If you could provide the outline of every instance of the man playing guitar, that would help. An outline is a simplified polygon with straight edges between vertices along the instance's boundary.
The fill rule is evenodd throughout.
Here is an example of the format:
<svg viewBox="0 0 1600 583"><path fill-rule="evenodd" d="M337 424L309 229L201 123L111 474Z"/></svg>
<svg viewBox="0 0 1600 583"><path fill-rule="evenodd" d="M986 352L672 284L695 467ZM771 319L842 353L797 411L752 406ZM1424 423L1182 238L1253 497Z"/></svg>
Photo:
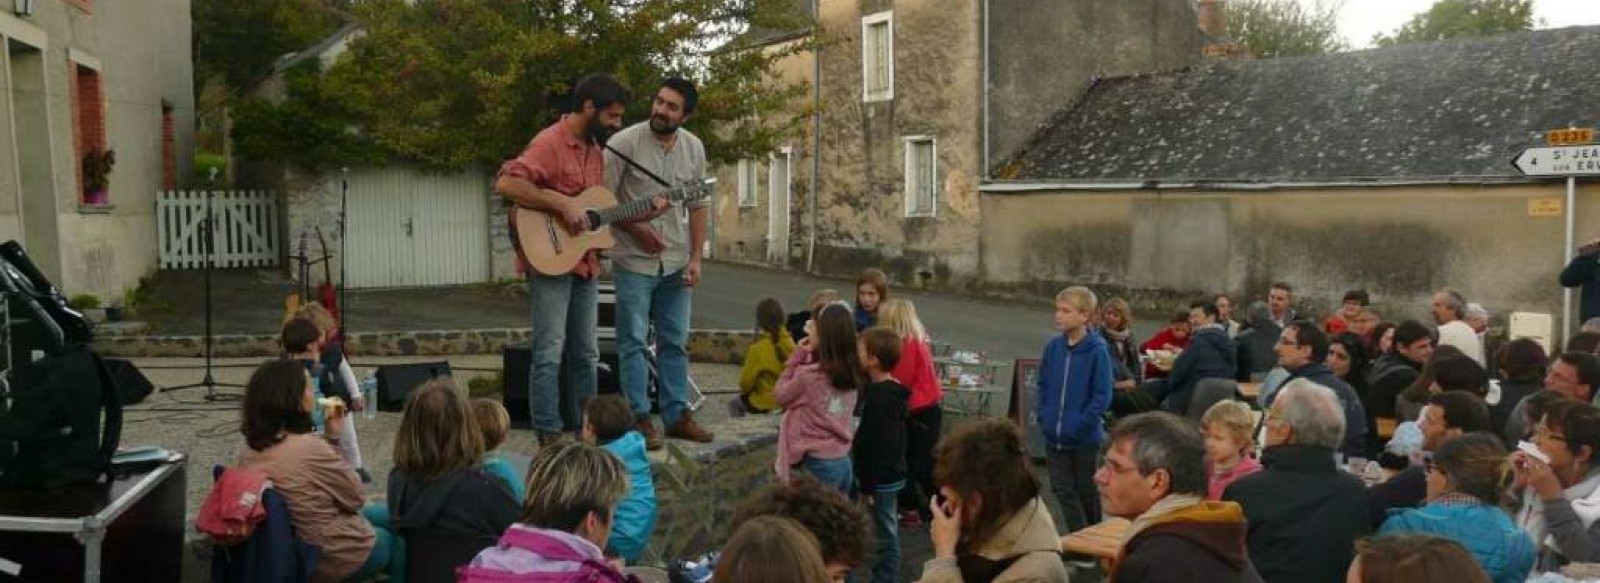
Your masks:
<svg viewBox="0 0 1600 583"><path fill-rule="evenodd" d="M571 111L536 135L520 155L502 165L494 189L514 204L550 214L574 234L589 230L585 209L571 198L587 188L603 184L605 158L600 147L620 127L629 92L610 75L594 74L582 78L573 88ZM528 275L533 338L529 403L532 422L542 446L562 437L561 390L570 392L568 402L579 408L596 393L598 290L596 278L600 271L597 255L591 250L569 274L554 276L539 273L529 267L518 245L519 261ZM564 371L566 383L559 383Z"/></svg>
<svg viewBox="0 0 1600 583"><path fill-rule="evenodd" d="M678 207L662 207L638 219L612 224L617 245L609 252L613 262L617 302L617 329L621 386L636 416L636 429L645 436L648 449L657 450L663 445L649 417L651 406L647 390L650 374L646 342L651 324L655 327L656 363L661 416L667 437L707 443L714 437L694 422L687 407L689 384L686 348L691 314L691 288L699 281L701 268L699 252L705 242L708 209L704 199L695 199ZM695 113L699 93L692 82L676 76L662 81L653 99L650 119L621 130L610 141L605 163L605 182L621 203L656 196L669 187L701 182L707 170L702 140L679 126Z"/></svg>

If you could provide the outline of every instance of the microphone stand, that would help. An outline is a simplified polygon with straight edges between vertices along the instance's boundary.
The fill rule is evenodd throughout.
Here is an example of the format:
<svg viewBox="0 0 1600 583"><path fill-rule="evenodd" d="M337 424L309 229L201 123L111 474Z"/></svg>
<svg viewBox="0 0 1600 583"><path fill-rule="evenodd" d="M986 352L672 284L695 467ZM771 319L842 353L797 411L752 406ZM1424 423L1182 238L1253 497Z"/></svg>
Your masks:
<svg viewBox="0 0 1600 583"><path fill-rule="evenodd" d="M209 402L235 400L240 398L236 395L215 393L216 387L230 387L243 388L243 385L216 381L213 372L213 351L212 278L214 247L214 221L213 204L215 191L217 168L212 167L207 182L205 220L202 232L202 248L204 256L203 269L203 311L205 344L204 357L204 375L202 380L196 383L164 388L161 393L191 388L206 387L205 400Z"/></svg>

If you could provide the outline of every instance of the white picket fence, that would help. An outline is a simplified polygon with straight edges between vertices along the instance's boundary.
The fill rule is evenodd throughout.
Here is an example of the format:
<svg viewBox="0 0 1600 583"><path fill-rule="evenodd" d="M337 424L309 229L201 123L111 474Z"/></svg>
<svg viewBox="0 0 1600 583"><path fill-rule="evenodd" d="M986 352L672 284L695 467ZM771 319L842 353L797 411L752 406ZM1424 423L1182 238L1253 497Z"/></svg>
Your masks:
<svg viewBox="0 0 1600 583"><path fill-rule="evenodd" d="M213 215L215 227L213 265L218 268L274 266L278 264L283 244L277 194L271 191L246 190L242 191L213 191ZM160 267L164 269L198 269L204 266L203 227L206 215L206 191L173 190L159 193L157 204L157 221Z"/></svg>

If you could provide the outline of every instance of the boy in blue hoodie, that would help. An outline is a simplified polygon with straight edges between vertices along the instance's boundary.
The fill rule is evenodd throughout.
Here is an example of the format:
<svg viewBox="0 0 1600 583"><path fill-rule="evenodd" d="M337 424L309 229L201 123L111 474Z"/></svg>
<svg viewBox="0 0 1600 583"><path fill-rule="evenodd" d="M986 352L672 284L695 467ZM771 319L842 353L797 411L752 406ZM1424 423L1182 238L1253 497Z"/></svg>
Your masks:
<svg viewBox="0 0 1600 583"><path fill-rule="evenodd" d="M1058 293L1055 299L1054 324L1060 333L1045 345L1037 378L1037 416L1046 444L1046 457L1050 483L1059 504L1068 533L1100 521L1099 495L1093 479L1100 445L1105 436L1102 418L1111 403L1114 369L1108 346L1100 334L1092 333L1089 327L1090 316L1097 310L1097 299L1092 291L1084 287L1069 287Z"/></svg>
<svg viewBox="0 0 1600 583"><path fill-rule="evenodd" d="M657 504L650 461L646 456L646 445L644 436L633 429L635 418L627 401L614 393L591 398L586 405L582 432L583 440L600 446L621 460L629 476L629 487L626 495L617 505L604 553L609 557L620 557L630 563L636 562L643 553L652 533L657 513Z"/></svg>

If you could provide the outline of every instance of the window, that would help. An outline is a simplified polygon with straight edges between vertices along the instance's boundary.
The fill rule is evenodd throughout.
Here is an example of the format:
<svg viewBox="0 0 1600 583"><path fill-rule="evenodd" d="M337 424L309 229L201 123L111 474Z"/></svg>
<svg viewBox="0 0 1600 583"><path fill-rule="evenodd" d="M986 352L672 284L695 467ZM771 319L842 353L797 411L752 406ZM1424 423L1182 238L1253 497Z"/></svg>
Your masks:
<svg viewBox="0 0 1600 583"><path fill-rule="evenodd" d="M743 208L751 208L756 206L759 198L761 179L758 166L754 160L746 159L738 161L737 191L739 206Z"/></svg>
<svg viewBox="0 0 1600 583"><path fill-rule="evenodd" d="M171 190L176 188L176 162L175 125L174 108L171 102L164 99L162 103L161 134L162 176L162 189Z"/></svg>
<svg viewBox="0 0 1600 583"><path fill-rule="evenodd" d="M70 62L73 72L71 80L71 97L73 108L75 158L82 202L92 205L107 204L107 166L109 150L107 146L105 110L101 75L98 70L79 61Z"/></svg>
<svg viewBox="0 0 1600 583"><path fill-rule="evenodd" d="M862 18L863 77L864 101L877 101L893 99L894 62L893 57L893 33L892 12L882 12Z"/></svg>
<svg viewBox="0 0 1600 583"><path fill-rule="evenodd" d="M925 136L905 137L905 181L906 217L930 217L936 215L938 190L936 138Z"/></svg>

